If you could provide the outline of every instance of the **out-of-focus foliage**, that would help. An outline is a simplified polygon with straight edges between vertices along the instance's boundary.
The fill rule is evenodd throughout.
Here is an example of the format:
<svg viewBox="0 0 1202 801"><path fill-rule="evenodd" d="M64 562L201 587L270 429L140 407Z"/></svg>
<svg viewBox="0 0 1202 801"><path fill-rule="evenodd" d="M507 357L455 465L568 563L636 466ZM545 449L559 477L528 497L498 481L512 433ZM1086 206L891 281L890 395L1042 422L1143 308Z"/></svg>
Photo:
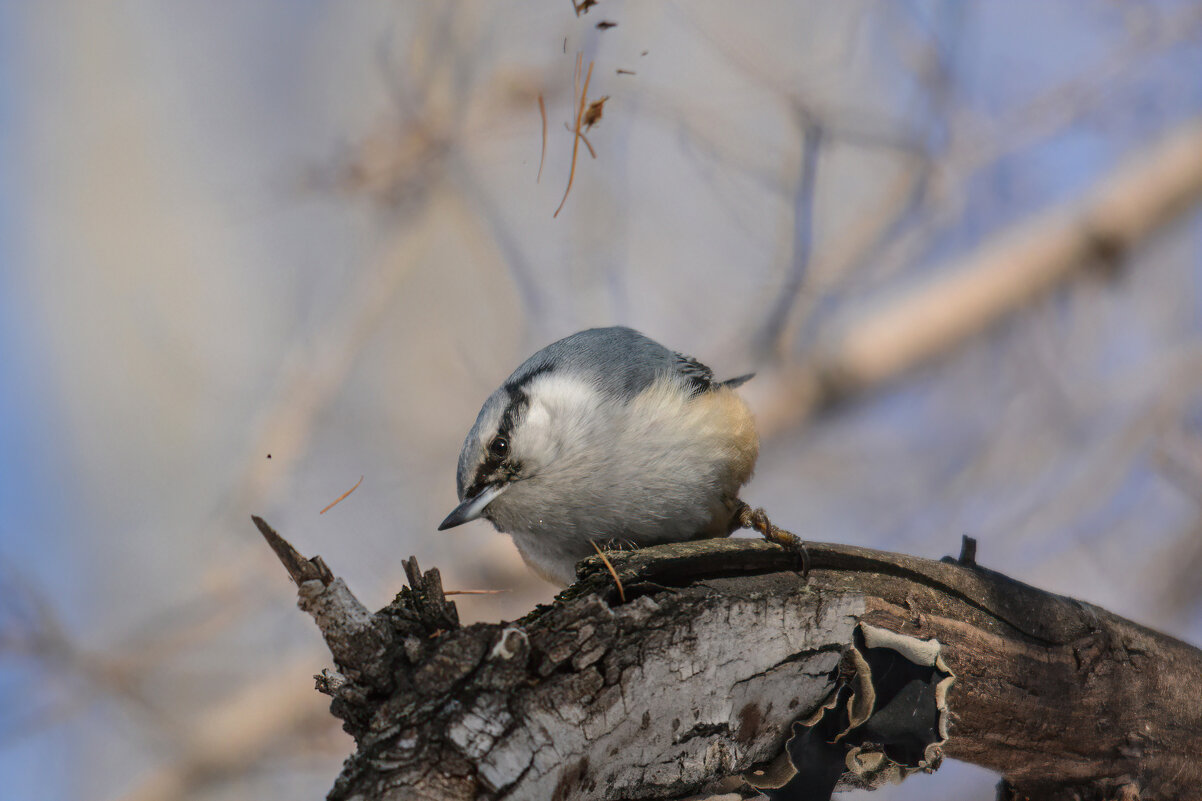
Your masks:
<svg viewBox="0 0 1202 801"><path fill-rule="evenodd" d="M577 18L569 3L16 3L0 4L0 387L0 795L22 798L270 799L321 796L349 747L306 678L326 664L316 631L292 606L292 588L248 521L260 512L306 554L319 553L373 607L400 588L404 556L442 567L448 588L512 588L506 595L462 597L464 619L512 618L553 592L523 569L509 541L482 523L438 535L434 526L453 505L455 456L482 400L531 350L583 327L624 322L727 374L759 370L746 395L761 408L778 372L800 361L831 330L955 263L1009 227L1081 195L1125 157L1202 111L1202 14L1193 2L960 2L601 3ZM932 366L829 415L767 431L749 499L800 535L937 557L976 535L982 563L1044 588L1084 598L1188 640L1202 641L1199 510L1202 499L1202 221L1195 211L1124 260L1117 275L1079 280ZM992 799L994 777L951 763L878 798ZM569 175L575 55L595 65L588 96L610 96L581 153L565 209L552 220ZM539 94L546 100L548 144L541 182ZM317 513L362 477L362 486L324 515Z"/></svg>

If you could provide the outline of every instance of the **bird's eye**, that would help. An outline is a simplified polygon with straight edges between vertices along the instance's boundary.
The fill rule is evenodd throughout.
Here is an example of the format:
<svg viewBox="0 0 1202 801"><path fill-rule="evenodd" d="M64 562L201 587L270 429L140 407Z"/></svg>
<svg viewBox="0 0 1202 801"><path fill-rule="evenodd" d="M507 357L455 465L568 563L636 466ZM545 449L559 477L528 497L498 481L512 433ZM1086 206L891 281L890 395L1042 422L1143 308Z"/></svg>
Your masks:
<svg viewBox="0 0 1202 801"><path fill-rule="evenodd" d="M488 450L492 456L503 459L508 455L509 447L509 441L504 435L498 435L489 443Z"/></svg>

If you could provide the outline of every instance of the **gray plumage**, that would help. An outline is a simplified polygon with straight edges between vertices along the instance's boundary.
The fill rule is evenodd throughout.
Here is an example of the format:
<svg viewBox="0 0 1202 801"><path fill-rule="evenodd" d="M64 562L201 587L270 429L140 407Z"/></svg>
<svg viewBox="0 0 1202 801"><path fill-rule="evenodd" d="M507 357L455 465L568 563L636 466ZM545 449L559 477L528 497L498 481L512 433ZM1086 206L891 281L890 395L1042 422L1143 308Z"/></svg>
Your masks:
<svg viewBox="0 0 1202 801"><path fill-rule="evenodd" d="M566 584L571 580L573 563L593 552L592 545L623 539L638 545L729 534L738 489L750 475L758 445L746 406L732 391L751 375L716 383L709 368L626 327L588 329L551 344L531 356L485 401L460 453L456 481L461 504L439 527L445 529L482 515L513 537L526 561L543 575Z"/></svg>

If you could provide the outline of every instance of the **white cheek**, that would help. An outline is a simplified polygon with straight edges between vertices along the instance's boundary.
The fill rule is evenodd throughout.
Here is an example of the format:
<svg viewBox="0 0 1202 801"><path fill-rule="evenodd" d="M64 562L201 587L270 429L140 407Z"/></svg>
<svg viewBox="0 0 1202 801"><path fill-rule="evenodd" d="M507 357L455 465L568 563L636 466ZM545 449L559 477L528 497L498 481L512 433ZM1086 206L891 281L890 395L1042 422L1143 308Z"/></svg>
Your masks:
<svg viewBox="0 0 1202 801"><path fill-rule="evenodd" d="M547 456L552 456L555 449L551 411L541 404L531 404L521 425L520 438L515 438L515 453L523 462L543 462Z"/></svg>
<svg viewBox="0 0 1202 801"><path fill-rule="evenodd" d="M585 429L597 422L599 397L595 388L586 381L548 376L537 380L530 390L531 402L514 438L515 454L520 460L536 469L543 467L564 455L565 450L571 450L587 438Z"/></svg>

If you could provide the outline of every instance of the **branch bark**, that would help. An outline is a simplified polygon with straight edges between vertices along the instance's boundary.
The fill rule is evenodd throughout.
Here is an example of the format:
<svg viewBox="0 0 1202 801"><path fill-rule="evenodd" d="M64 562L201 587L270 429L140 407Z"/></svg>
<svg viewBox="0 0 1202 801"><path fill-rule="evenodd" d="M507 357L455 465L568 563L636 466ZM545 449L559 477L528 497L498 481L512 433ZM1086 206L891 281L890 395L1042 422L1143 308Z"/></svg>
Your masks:
<svg viewBox="0 0 1202 801"><path fill-rule="evenodd" d="M1044 592L975 565L967 549L960 559L936 562L848 546L809 543L812 572L802 580L792 553L757 540L710 540L608 555L626 590L624 604L599 558L580 563L578 582L519 622L459 626L454 604L443 598L437 570L422 573L412 558L407 565L410 583L389 606L370 616L318 560L282 556L334 654L338 672L326 671L318 682L357 745L329 799L667 799L718 791L795 798L827 798L833 786L872 786L937 766L943 755L991 768L1005 777L998 796L1009 799L1190 799L1202 797L1202 651L1082 602ZM278 536L256 518L263 534Z"/></svg>

